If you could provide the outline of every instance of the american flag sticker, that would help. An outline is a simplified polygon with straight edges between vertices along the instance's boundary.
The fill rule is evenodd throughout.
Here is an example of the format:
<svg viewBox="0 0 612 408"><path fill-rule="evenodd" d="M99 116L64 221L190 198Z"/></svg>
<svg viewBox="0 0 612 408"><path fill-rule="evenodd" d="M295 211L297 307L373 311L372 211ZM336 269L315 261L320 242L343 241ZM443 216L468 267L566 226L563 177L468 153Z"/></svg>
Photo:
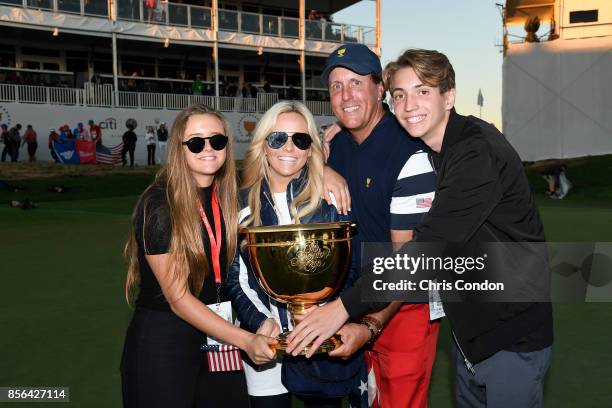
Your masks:
<svg viewBox="0 0 612 408"><path fill-rule="evenodd" d="M431 198L416 198L416 207L419 208L430 208L432 205L433 199Z"/></svg>
<svg viewBox="0 0 612 408"><path fill-rule="evenodd" d="M209 368L209 372L239 371L243 370L243 364L240 351L237 347L230 345L203 345L202 350L206 352L206 356Z"/></svg>

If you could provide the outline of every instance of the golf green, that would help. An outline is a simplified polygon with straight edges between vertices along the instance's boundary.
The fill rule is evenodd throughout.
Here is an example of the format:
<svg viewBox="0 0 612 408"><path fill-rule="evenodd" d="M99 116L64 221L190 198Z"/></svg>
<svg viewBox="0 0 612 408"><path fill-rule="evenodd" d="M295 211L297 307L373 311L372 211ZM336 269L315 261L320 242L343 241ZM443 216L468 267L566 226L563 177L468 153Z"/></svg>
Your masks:
<svg viewBox="0 0 612 408"><path fill-rule="evenodd" d="M87 407L121 407L119 364L125 331L131 315L123 296L123 281L126 272L121 253L130 229L130 214L139 193L152 178L152 173L143 175L113 175L14 181L28 186L28 190L16 193L0 192L0 202L29 198L38 203L38 208L26 211L3 205L0 209L0 328L0 386L69 386L71 402L62 406ZM608 346L612 333L612 303L554 304L555 340L551 367L546 382L545 399L547 407L597 407L612 406L612 397L610 393L612 354ZM612 203L604 198L590 196L584 192L573 199L571 194L563 201L548 200L538 193L538 200L548 239L552 241L612 241ZM449 361L449 330L446 320L442 327L430 393L431 407L452 407L452 385ZM59 183L73 187L72 191L61 194L47 192L47 187ZM31 402L28 406L46 406Z"/></svg>

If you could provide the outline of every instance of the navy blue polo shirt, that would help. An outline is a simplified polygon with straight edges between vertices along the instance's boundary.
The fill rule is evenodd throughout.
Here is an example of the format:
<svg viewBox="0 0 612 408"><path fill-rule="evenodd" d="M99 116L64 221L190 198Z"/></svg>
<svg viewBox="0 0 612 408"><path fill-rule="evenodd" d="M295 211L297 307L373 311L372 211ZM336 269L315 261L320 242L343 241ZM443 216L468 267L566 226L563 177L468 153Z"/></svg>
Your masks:
<svg viewBox="0 0 612 408"><path fill-rule="evenodd" d="M392 223L390 207L392 199L397 188L398 177L410 157L419 152L424 152L426 148L423 142L409 136L389 111L385 109L385 114L363 143L358 144L348 131L344 129L336 135L331 144L328 165L345 178L348 184L352 202L351 208L353 220L358 224L358 234L355 238L355 248L360 248L362 242L389 242ZM422 188L424 192L431 193L434 189L435 178L432 172ZM393 229L413 229L414 225L393 226Z"/></svg>

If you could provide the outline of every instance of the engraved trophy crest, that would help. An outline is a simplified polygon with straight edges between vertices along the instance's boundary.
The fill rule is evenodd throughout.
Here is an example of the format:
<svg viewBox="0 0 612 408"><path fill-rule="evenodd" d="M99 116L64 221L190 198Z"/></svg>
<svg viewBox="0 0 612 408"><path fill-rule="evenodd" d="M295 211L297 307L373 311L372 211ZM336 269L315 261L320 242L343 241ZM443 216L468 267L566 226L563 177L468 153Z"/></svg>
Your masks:
<svg viewBox="0 0 612 408"><path fill-rule="evenodd" d="M243 123L243 126L247 133L247 135L245 135L249 138L252 138L252 133L254 130L256 126L256 122L254 121L246 121L246 119Z"/></svg>

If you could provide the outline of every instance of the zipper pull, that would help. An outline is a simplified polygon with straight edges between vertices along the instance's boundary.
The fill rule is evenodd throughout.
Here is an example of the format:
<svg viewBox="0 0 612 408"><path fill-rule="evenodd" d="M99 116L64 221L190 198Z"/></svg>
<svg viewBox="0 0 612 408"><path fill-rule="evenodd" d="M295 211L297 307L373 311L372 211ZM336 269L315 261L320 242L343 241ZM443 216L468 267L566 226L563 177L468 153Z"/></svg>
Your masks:
<svg viewBox="0 0 612 408"><path fill-rule="evenodd" d="M464 362L469 372L473 375L475 375L475 370L473 366L467 358L468 357L464 357Z"/></svg>
<svg viewBox="0 0 612 408"><path fill-rule="evenodd" d="M456 336L455 332L451 330L452 335L455 343L464 360L465 365L469 372L474 376L475 376L475 370L473 364L469 361L467 357L463 351Z"/></svg>

